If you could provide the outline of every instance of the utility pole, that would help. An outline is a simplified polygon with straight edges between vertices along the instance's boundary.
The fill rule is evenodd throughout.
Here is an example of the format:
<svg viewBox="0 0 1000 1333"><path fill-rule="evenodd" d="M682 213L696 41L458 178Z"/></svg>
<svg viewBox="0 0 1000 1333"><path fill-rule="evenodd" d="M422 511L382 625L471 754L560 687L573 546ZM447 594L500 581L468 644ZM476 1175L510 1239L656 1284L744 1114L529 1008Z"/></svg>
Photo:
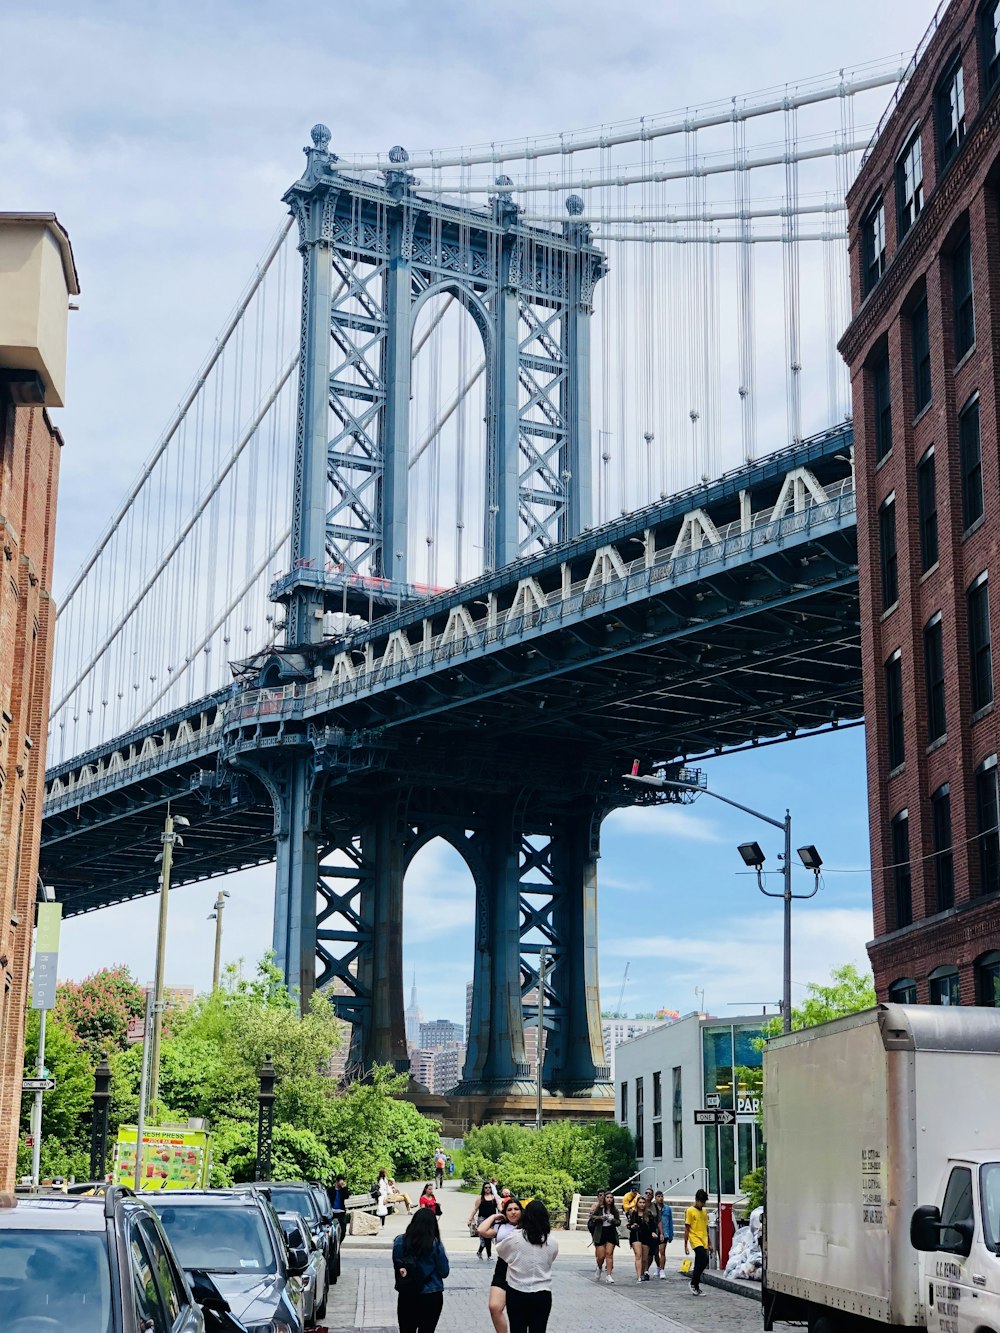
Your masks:
<svg viewBox="0 0 1000 1333"><path fill-rule="evenodd" d="M213 994L219 989L223 915L225 900L230 896L227 890L219 890L213 911L207 919L215 921L215 939L212 990Z"/></svg>
<svg viewBox="0 0 1000 1333"><path fill-rule="evenodd" d="M157 1102L159 1094L160 1055L162 1020L164 1001L165 947L166 942L168 899L174 845L183 846L183 840L175 831L175 824L186 826L190 823L184 816L172 817L168 808L161 837L162 851L159 856L161 863L159 912L154 989L152 1048L150 1054L150 1073L149 1100L151 1107Z"/></svg>
<svg viewBox="0 0 1000 1333"><path fill-rule="evenodd" d="M536 1128L540 1131L543 1126L543 1079L545 1035L544 1020L546 968L548 959L546 947L542 947L539 957L537 992L537 1030L536 1053Z"/></svg>

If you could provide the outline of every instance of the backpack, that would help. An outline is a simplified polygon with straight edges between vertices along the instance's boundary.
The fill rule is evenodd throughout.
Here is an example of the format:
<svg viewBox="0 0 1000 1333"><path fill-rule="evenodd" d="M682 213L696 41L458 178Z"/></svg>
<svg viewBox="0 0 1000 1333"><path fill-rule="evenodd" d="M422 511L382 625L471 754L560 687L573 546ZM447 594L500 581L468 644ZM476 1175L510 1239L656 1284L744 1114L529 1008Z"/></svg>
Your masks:
<svg viewBox="0 0 1000 1333"><path fill-rule="evenodd" d="M436 1159L435 1164L436 1169L443 1169L445 1165L445 1161L444 1157L439 1155Z"/></svg>
<svg viewBox="0 0 1000 1333"><path fill-rule="evenodd" d="M404 1254L404 1261L400 1264L393 1260L395 1276L395 1290L400 1294L406 1296L414 1296L422 1294L427 1278L427 1274L421 1265L409 1259ZM401 1272L402 1267L406 1269L405 1277Z"/></svg>

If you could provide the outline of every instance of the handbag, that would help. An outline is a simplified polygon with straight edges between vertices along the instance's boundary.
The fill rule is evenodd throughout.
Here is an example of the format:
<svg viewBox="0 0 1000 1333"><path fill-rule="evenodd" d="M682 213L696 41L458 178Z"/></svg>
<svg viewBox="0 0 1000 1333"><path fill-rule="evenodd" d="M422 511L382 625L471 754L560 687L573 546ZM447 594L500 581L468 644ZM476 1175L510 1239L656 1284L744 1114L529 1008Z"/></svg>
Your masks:
<svg viewBox="0 0 1000 1333"><path fill-rule="evenodd" d="M685 1275L692 1273L693 1263L691 1257L687 1257L682 1259L680 1265L680 1272Z"/></svg>
<svg viewBox="0 0 1000 1333"><path fill-rule="evenodd" d="M422 1293L425 1285L425 1276L422 1270L411 1262L396 1264L394 1260L395 1280L394 1284L396 1292L405 1296L415 1296ZM405 1276L401 1270L405 1268Z"/></svg>
<svg viewBox="0 0 1000 1333"><path fill-rule="evenodd" d="M469 1233L472 1238L478 1237L478 1223L475 1219L468 1223Z"/></svg>

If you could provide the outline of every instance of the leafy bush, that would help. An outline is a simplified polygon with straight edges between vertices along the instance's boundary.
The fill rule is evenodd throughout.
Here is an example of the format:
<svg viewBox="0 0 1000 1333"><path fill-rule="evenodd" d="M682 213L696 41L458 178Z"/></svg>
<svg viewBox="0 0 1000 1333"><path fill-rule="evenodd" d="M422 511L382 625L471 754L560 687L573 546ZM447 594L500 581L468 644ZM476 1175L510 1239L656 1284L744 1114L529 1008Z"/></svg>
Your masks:
<svg viewBox="0 0 1000 1333"><path fill-rule="evenodd" d="M580 1126L566 1121L552 1121L539 1132L523 1126L509 1125L487 1125L469 1131L465 1139L462 1167L465 1180L477 1187L485 1179L495 1176L503 1184L515 1188L506 1173L511 1163L519 1164L516 1176L570 1181L569 1192L591 1193L600 1188L617 1185L635 1171L634 1141L627 1128L603 1121ZM552 1184L556 1192L562 1185Z"/></svg>
<svg viewBox="0 0 1000 1333"><path fill-rule="evenodd" d="M552 1223L557 1226L564 1224L566 1208L574 1191L574 1179L564 1171L544 1167L510 1154L504 1154L498 1164L498 1178L517 1197L523 1201L532 1198L540 1200L549 1210Z"/></svg>
<svg viewBox="0 0 1000 1333"><path fill-rule="evenodd" d="M764 1167L759 1167L743 1177L741 1181L741 1190L747 1196L746 1213L750 1212L755 1208L764 1204Z"/></svg>

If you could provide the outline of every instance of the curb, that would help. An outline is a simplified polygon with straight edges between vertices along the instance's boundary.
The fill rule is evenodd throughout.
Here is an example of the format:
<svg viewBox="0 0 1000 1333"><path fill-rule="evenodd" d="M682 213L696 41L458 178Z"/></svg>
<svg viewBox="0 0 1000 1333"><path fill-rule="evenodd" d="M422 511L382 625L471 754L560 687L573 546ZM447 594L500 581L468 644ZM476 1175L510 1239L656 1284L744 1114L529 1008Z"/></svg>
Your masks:
<svg viewBox="0 0 1000 1333"><path fill-rule="evenodd" d="M707 1285L736 1294L746 1299L761 1303L761 1284L747 1279L734 1279L728 1278L716 1272L707 1271L702 1274L701 1281Z"/></svg>

